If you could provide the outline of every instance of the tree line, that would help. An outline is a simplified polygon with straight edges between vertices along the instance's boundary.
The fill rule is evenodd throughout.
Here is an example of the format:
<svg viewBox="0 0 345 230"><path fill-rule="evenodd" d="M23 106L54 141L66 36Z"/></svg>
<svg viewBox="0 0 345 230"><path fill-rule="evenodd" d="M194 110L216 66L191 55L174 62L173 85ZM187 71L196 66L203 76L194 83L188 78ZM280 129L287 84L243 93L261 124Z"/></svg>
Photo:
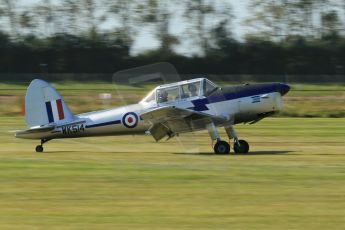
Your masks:
<svg viewBox="0 0 345 230"><path fill-rule="evenodd" d="M248 7L249 16L242 21L242 27L248 29L241 39L234 37L236 13L232 10L237 1L227 0L182 0L178 1L164 0L41 0L25 5L25 1L0 0L0 72L30 72L111 73L119 70L161 61L172 62L182 73L250 74L343 74L345 66L345 2L341 0L249 0ZM133 48L138 37L142 31L147 31L158 45L153 49L133 54ZM185 42L194 51L176 52L179 46Z"/></svg>

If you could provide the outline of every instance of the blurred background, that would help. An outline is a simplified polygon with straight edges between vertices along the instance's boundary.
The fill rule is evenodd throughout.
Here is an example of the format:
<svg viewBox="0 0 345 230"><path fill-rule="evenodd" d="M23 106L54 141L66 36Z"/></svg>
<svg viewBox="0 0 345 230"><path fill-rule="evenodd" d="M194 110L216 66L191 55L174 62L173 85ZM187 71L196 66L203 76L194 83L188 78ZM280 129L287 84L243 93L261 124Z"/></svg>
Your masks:
<svg viewBox="0 0 345 230"><path fill-rule="evenodd" d="M53 82L75 112L82 112L101 107L117 106L120 102L115 98L105 94L113 94L114 87L109 86L113 73L123 70L158 62L168 62L174 65L182 79L204 76L221 84L234 84L247 82L282 81L294 84L287 100L287 108L281 116L334 117L345 117L345 111L345 68L345 0L337 0L182 0L178 1L162 0L0 0L0 114L5 115L13 115L23 113L23 97L27 85L33 78L41 78ZM125 88L126 102L135 102L145 95L155 84ZM82 106L84 102L89 106Z"/></svg>

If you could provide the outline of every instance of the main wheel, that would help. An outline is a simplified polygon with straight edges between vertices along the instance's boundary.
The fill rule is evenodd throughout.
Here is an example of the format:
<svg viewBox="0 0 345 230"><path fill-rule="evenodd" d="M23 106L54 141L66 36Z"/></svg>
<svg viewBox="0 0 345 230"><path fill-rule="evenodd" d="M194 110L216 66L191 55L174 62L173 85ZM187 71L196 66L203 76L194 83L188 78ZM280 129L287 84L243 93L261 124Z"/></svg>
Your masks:
<svg viewBox="0 0 345 230"><path fill-rule="evenodd" d="M43 152L43 150L44 150L42 145L38 145L37 147L36 145L36 152Z"/></svg>
<svg viewBox="0 0 345 230"><path fill-rule="evenodd" d="M248 142L247 142L244 140L238 140L240 141L236 142L235 141L234 148L235 153L248 153L249 151L249 146Z"/></svg>
<svg viewBox="0 0 345 230"><path fill-rule="evenodd" d="M230 146L227 142L223 141L219 141L215 144L214 148L214 152L217 154L229 154L230 152Z"/></svg>

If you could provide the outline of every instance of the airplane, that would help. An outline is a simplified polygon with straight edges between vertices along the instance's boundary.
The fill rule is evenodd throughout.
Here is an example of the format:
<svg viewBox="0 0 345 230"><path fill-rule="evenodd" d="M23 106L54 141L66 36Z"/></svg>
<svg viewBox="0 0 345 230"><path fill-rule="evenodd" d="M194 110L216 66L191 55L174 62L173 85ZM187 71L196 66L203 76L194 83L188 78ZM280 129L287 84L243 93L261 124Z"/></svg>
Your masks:
<svg viewBox="0 0 345 230"><path fill-rule="evenodd" d="M283 106L283 96L289 92L290 86L283 83L268 83L246 84L235 86L221 87L206 78L197 78L158 86L145 96L139 103L115 108L74 115L60 95L52 85L45 81L37 79L33 80L28 87L25 99L25 119L29 129L16 132L15 137L20 138L41 140L41 144L36 146L36 152L43 152L43 144L51 140L61 138L73 138L97 136L133 135L140 134L151 135L157 142L165 138L169 139L182 133L193 132L203 130L207 130L214 145L213 149L216 154L230 154L230 139L234 141L233 148L235 153L249 153L249 143L239 139L234 128L235 124L244 123L253 124L282 110ZM229 142L222 140L218 132L218 127L224 127L229 140Z"/></svg>

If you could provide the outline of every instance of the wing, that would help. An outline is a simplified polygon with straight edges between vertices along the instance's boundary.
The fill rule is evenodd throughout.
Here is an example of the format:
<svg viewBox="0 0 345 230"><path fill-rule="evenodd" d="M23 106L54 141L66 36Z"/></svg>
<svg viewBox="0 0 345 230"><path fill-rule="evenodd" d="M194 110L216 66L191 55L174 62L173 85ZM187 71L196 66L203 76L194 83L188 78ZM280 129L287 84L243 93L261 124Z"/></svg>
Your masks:
<svg viewBox="0 0 345 230"><path fill-rule="evenodd" d="M179 133L190 132L205 129L207 124L213 122L217 124L225 123L228 120L224 117L214 116L208 114L187 109L183 109L173 106L166 106L153 109L142 114L141 113L141 118L144 120L150 121L152 124L151 128L148 130L157 142L166 136L170 138L174 136Z"/></svg>

